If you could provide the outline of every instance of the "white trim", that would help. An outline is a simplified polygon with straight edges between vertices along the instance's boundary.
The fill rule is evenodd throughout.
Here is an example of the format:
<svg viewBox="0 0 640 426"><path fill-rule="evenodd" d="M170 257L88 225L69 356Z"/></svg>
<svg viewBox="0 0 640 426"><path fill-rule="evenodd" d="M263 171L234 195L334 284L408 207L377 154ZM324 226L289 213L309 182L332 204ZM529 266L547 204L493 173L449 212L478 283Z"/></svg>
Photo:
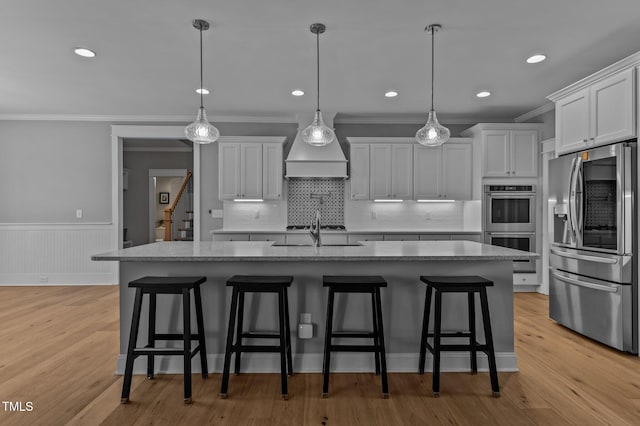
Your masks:
<svg viewBox="0 0 640 426"><path fill-rule="evenodd" d="M555 103L549 102L535 109L525 113L513 119L513 121L517 123L521 123L555 109Z"/></svg>
<svg viewBox="0 0 640 426"><path fill-rule="evenodd" d="M621 71L640 65L640 51L618 61L611 65L592 74L547 96L547 99L555 102L571 93L584 88L615 74Z"/></svg>
<svg viewBox="0 0 640 426"><path fill-rule="evenodd" d="M55 274L47 273L47 282L39 282L41 274L33 273L15 274L17 273L0 273L0 287L22 286L26 287L35 286L77 286L116 285L117 278L114 280L115 275L108 273L99 274L95 273L70 274L64 273Z"/></svg>
<svg viewBox="0 0 640 426"><path fill-rule="evenodd" d="M218 140L219 143L284 143L287 137L285 136L221 136Z"/></svg>
<svg viewBox="0 0 640 426"><path fill-rule="evenodd" d="M42 230L47 229L75 229L73 230L82 229L92 229L98 226L112 226L113 222L81 222L77 223L0 223L0 229L24 230L36 227Z"/></svg>
<svg viewBox="0 0 640 426"><path fill-rule="evenodd" d="M355 114L337 114L334 120L334 124L411 124L422 125L426 122L428 113L427 112L419 114L405 114L397 116L385 114L365 114L361 115ZM445 125L464 124L470 124L480 122L510 122L511 118L484 118L476 116L464 117L448 117L445 115L438 115L439 121Z"/></svg>
<svg viewBox="0 0 640 426"><path fill-rule="evenodd" d="M201 195L201 146L198 144L194 144L193 157L193 209L194 213L193 232L192 237L195 244L201 241L200 231L201 223L200 221Z"/></svg>
<svg viewBox="0 0 640 426"><path fill-rule="evenodd" d="M156 123L181 122L188 123L194 121L195 115L94 115L70 114L0 114L0 121L79 121L102 122L151 122ZM245 116L240 115L218 116L207 116L211 122L238 123L296 123L295 114L286 115L261 116L255 116L251 115Z"/></svg>
<svg viewBox="0 0 640 426"><path fill-rule="evenodd" d="M372 144L384 143L391 144L417 144L415 138L411 137L346 137L345 139L351 144L357 144L361 143ZM472 143L474 138L467 137L452 137L446 143Z"/></svg>
<svg viewBox="0 0 640 426"><path fill-rule="evenodd" d="M331 355L331 372L374 372L374 358L372 354L356 353L336 353ZM242 371L249 373L280 373L280 358L278 354L248 353L242 355ZM416 373L419 357L417 353L394 353L386 355L388 373ZM295 373L322 373L323 353L311 353L309 354L293 354L293 367ZM468 372L470 368L470 355L465 352L443 352L441 360L441 372ZM156 356L155 366L162 366L156 374L183 374L183 358L176 356ZM496 363L499 372L518 372L516 352L496 352ZM225 354L210 354L206 357L210 373L221 373ZM146 374L146 357L139 357L134 363L134 374ZM478 353L478 371L488 371L487 356L483 353ZM117 359L116 374L123 375L126 359L126 354L120 354ZM196 374L201 372L199 359L197 355L192 362L192 372ZM425 367L425 371L432 371L432 355L427 352Z"/></svg>
<svg viewBox="0 0 640 426"><path fill-rule="evenodd" d="M192 149L188 147L124 147L123 150L125 152L192 152Z"/></svg>
<svg viewBox="0 0 640 426"><path fill-rule="evenodd" d="M543 128L544 124L542 123L479 123L459 133L463 136L468 137L472 137L476 131L496 130L535 130L539 131Z"/></svg>

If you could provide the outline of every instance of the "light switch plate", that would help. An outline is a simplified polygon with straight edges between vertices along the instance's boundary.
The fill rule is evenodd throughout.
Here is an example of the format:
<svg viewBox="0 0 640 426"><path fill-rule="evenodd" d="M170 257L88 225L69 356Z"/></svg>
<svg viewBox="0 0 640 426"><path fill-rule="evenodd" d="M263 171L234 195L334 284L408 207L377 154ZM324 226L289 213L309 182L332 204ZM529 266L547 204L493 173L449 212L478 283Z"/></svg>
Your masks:
<svg viewBox="0 0 640 426"><path fill-rule="evenodd" d="M81 209L76 209L76 218L80 219L81 218L83 217L83 210Z"/></svg>

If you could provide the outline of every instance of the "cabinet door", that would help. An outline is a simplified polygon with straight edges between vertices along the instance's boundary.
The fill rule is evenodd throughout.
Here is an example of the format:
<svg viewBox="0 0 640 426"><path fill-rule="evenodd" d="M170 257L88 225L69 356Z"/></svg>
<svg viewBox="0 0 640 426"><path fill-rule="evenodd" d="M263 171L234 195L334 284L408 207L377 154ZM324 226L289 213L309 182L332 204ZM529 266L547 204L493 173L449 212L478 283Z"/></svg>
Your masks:
<svg viewBox="0 0 640 426"><path fill-rule="evenodd" d="M241 144L241 198L256 199L262 198L262 144Z"/></svg>
<svg viewBox="0 0 640 426"><path fill-rule="evenodd" d="M477 242L482 243L482 234L451 234L451 240L463 240Z"/></svg>
<svg viewBox="0 0 640 426"><path fill-rule="evenodd" d="M589 87L566 97L557 102L555 106L556 110L556 153L560 154L577 151L585 148L589 137Z"/></svg>
<svg viewBox="0 0 640 426"><path fill-rule="evenodd" d="M279 233L277 234L250 234L250 241L269 241L273 242L277 244L285 244L286 239L284 233Z"/></svg>
<svg viewBox="0 0 640 426"><path fill-rule="evenodd" d="M370 146L367 144L361 144L359 145L352 145L350 149L350 195L352 200L366 200L370 199Z"/></svg>
<svg viewBox="0 0 640 426"><path fill-rule="evenodd" d="M591 98L590 143L597 146L627 139L634 137L636 133L635 122L635 89L634 68L627 70L607 78L591 86Z"/></svg>
<svg viewBox="0 0 640 426"><path fill-rule="evenodd" d="M503 177L510 176L510 136L509 131L486 131L483 136L484 142L484 176L489 177Z"/></svg>
<svg viewBox="0 0 640 426"><path fill-rule="evenodd" d="M442 147L442 176L443 187L442 198L453 200L472 200L472 181L473 175L472 146L469 144L444 144Z"/></svg>
<svg viewBox="0 0 640 426"><path fill-rule="evenodd" d="M372 199L385 199L392 198L391 183L391 144L372 144L370 147L370 173L371 195Z"/></svg>
<svg viewBox="0 0 640 426"><path fill-rule="evenodd" d="M391 167L392 185L391 190L392 198L397 199L409 200L413 198L413 144L399 144L397 145L392 145L392 162Z"/></svg>
<svg viewBox="0 0 640 426"><path fill-rule="evenodd" d="M436 199L440 197L442 193L442 147L428 147L415 144L413 147L413 163L414 185L414 197L416 200L423 199Z"/></svg>
<svg viewBox="0 0 640 426"><path fill-rule="evenodd" d="M224 200L239 198L241 193L240 188L241 177L240 176L240 145L231 143L220 143L219 146L219 199Z"/></svg>
<svg viewBox="0 0 640 426"><path fill-rule="evenodd" d="M417 234L384 234L384 241L415 241L419 240L419 235Z"/></svg>
<svg viewBox="0 0 640 426"><path fill-rule="evenodd" d="M278 143L263 144L263 153L262 187L262 198L266 200L278 200L282 199L283 174L282 171L283 160L282 145Z"/></svg>
<svg viewBox="0 0 640 426"><path fill-rule="evenodd" d="M520 131L511 131L511 150L510 154L511 170L511 175L521 177L538 177L538 132L534 130L522 130Z"/></svg>

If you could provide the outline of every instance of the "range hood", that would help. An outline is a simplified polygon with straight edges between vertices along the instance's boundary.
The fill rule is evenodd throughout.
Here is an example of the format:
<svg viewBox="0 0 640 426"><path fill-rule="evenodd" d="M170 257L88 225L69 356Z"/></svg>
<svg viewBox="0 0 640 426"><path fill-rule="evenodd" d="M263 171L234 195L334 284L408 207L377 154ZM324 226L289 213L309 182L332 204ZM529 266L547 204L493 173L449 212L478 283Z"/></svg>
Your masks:
<svg viewBox="0 0 640 426"><path fill-rule="evenodd" d="M298 131L285 162L286 169L285 178L347 178L347 161L337 139L325 146L312 146L304 142L301 137L301 132L313 121L313 114L303 117L298 114ZM325 123L328 127L333 128L333 120L336 114L323 114L323 118Z"/></svg>

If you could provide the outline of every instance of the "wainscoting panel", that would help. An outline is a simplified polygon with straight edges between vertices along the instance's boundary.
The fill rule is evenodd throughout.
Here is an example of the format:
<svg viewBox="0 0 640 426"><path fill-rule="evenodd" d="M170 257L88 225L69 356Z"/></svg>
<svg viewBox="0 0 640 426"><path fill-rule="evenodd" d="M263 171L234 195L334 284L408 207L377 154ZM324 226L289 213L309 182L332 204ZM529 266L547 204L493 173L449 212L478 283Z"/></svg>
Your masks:
<svg viewBox="0 0 640 426"><path fill-rule="evenodd" d="M117 283L117 262L91 261L91 255L113 250L116 248L114 228L112 224L0 224L0 285L113 284Z"/></svg>

